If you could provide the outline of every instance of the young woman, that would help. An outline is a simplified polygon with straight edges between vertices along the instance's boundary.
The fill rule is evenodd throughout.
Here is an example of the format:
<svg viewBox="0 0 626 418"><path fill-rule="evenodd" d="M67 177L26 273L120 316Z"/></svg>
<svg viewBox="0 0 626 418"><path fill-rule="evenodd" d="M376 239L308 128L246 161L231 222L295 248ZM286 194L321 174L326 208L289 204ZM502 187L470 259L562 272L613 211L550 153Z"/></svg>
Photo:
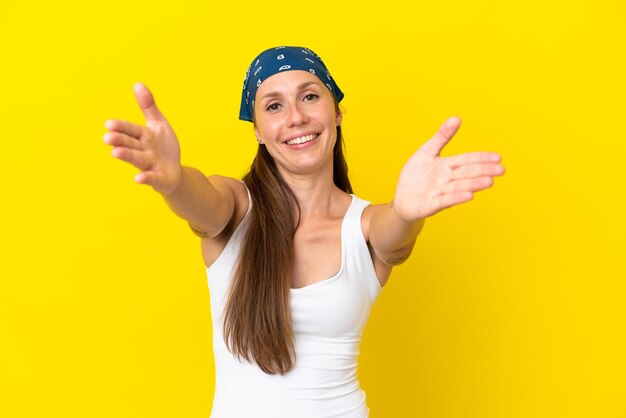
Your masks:
<svg viewBox="0 0 626 418"><path fill-rule="evenodd" d="M477 152L442 158L439 154L460 126L460 119L453 117L407 161L399 177L392 203L374 205L353 195L344 158L341 131L342 114L338 105L344 96L319 56L306 47L279 47L266 50L252 61L244 81L239 119L252 122L258 145L257 155L243 181L215 175L207 177L192 167L181 166L178 139L164 116L160 113L149 90L138 82L134 93L146 119L146 127L119 120L107 120L104 142L113 146L112 155L140 169L134 181L150 186L162 195L171 209L190 224L193 231L202 238L202 254L207 267L213 324L216 383L212 418L258 417L330 417L363 418L369 416L364 394L356 376L360 340L372 306L389 277L393 266L406 261L426 218L446 208L471 200L474 192L490 187L494 177L504 174L499 153Z"/></svg>

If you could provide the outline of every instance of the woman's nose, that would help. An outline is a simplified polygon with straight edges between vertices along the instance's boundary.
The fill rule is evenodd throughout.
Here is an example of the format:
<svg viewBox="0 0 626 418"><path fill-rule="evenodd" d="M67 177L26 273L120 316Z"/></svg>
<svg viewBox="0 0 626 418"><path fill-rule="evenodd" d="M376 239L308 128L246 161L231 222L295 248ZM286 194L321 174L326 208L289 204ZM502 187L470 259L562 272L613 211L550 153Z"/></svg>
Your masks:
<svg viewBox="0 0 626 418"><path fill-rule="evenodd" d="M293 104L290 108L288 116L288 120L289 126L295 126L300 125L307 122L308 118L305 112L300 108L298 104Z"/></svg>

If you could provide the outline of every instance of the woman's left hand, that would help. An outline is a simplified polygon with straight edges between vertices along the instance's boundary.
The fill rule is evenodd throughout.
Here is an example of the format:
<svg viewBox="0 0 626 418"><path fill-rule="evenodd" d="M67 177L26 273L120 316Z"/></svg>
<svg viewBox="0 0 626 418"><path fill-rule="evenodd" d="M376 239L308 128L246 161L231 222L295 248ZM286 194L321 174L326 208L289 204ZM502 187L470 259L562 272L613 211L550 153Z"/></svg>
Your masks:
<svg viewBox="0 0 626 418"><path fill-rule="evenodd" d="M498 153L490 152L473 152L442 158L440 154L445 145L450 141L460 126L461 120L457 117L451 117L442 125L437 133L414 153L403 167L397 185L392 208L401 219L411 222L431 216L444 209L471 200L474 192L488 188L493 185L493 177L504 174L504 168L500 163L501 157Z"/></svg>

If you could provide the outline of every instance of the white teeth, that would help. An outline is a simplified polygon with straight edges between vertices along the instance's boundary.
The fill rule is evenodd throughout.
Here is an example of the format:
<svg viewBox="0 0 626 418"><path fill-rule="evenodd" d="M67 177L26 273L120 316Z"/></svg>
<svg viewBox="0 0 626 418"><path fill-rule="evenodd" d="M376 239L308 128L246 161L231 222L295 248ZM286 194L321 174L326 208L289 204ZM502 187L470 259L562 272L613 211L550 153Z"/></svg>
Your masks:
<svg viewBox="0 0 626 418"><path fill-rule="evenodd" d="M286 142L289 145L301 144L307 142L308 142L316 138L318 134L312 134L308 135L293 139Z"/></svg>

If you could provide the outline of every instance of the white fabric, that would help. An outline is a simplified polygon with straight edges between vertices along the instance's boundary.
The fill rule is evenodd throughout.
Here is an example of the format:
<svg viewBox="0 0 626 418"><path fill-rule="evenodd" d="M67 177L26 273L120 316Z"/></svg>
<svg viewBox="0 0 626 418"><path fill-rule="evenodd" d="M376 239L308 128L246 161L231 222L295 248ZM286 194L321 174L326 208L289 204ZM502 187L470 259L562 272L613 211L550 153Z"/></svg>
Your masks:
<svg viewBox="0 0 626 418"><path fill-rule="evenodd" d="M291 290L292 317L295 336L295 367L283 376L266 374L254 363L249 363L244 359L239 360L228 351L224 342L222 315L231 278L249 216L251 203L247 213L218 258L207 270L213 323L213 339L216 373L216 383L211 418L365 418L369 416L365 393L360 387L357 378L357 358L363 330L367 322L370 311L381 290L361 227L361 215L368 202L353 195L352 202L343 219L341 232L342 264L340 271L332 277L305 287Z"/></svg>

